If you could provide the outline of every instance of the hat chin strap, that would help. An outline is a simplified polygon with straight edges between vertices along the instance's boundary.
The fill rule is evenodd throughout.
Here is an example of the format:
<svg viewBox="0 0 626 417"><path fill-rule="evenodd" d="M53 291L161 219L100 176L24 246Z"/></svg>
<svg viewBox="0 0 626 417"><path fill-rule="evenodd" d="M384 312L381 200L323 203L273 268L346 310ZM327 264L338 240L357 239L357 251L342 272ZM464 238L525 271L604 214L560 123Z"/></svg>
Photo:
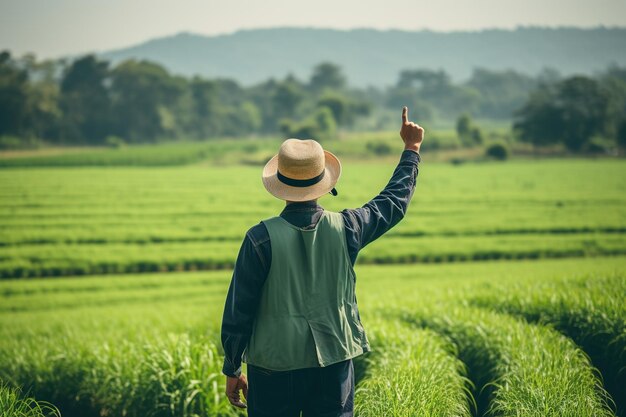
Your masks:
<svg viewBox="0 0 626 417"><path fill-rule="evenodd" d="M333 187L330 191L329 193L333 195L333 196L337 196L338 194L337 190L335 190L337 189Z"/></svg>

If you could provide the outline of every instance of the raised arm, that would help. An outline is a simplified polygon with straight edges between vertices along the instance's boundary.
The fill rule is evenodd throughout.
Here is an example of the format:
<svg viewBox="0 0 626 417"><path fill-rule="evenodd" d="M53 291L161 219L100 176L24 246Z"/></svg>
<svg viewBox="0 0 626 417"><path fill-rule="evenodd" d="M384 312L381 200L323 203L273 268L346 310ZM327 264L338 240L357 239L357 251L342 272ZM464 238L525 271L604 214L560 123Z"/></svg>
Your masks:
<svg viewBox="0 0 626 417"><path fill-rule="evenodd" d="M402 111L402 125L400 131L400 135L404 143L404 149L399 162L387 186L374 198L360 208L354 209L347 209L343 211L344 215L348 245L351 258L355 262L358 251L382 235L398 223L404 216L415 189L420 159L419 152L424 135L424 129L419 125L408 120L408 108L404 107Z"/></svg>

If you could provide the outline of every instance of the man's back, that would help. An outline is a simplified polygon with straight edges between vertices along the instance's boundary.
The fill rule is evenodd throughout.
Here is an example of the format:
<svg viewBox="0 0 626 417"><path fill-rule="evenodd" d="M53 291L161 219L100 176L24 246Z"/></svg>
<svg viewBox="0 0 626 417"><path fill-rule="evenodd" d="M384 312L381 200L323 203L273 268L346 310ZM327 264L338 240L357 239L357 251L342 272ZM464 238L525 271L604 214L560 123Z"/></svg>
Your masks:
<svg viewBox="0 0 626 417"><path fill-rule="evenodd" d="M246 363L273 370L290 370L311 367L326 366L355 357L369 350L369 345L359 318L355 295L355 275L347 250L342 216L338 213L324 211L314 228L305 228L296 227L279 216L263 221L268 231L272 245L272 261L268 276L262 289L250 340L243 356Z"/></svg>
<svg viewBox="0 0 626 417"><path fill-rule="evenodd" d="M226 301L222 325L222 341L225 353L223 372L227 375L239 375L241 371L241 358L250 336L260 294L267 278L272 260L271 240L266 226L261 222L248 230L240 249ZM346 209L340 212L343 218L346 244L350 260L353 266L361 249L382 235L400 221L405 214L414 191L418 173L419 155L411 151L404 151L392 176L384 190L362 207L355 209ZM315 201L289 203L279 215L292 225L305 229L315 227L325 209Z"/></svg>
<svg viewBox="0 0 626 417"><path fill-rule="evenodd" d="M244 407L239 394L241 389L247 397L248 382L241 372L242 355L248 347L247 358L250 381L249 416L299 416L302 410L305 416L337 415L351 416L354 392L354 376L352 358L368 350L369 346L360 322L354 289L355 277L353 267L360 250L390 229L404 217L415 188L423 129L409 121L404 107L401 136L405 144L405 149L391 179L383 191L362 207L331 214L317 204L317 198L327 193L337 194L334 186L342 170L338 159L314 141L286 140L281 147L280 152L267 163L263 172L264 185L271 194L288 202L281 215L252 227L246 234L237 259L225 306L222 327L222 342L225 354L223 372L227 377L227 395L233 405ZM328 310L321 316L309 315L324 296L333 297L329 292L317 298L310 283L323 276L326 289L351 280L351 284L334 305L334 311ZM319 225L332 232L320 241L302 237L315 234ZM346 312L339 307L347 300L351 303L347 322L341 322L341 316ZM295 308L290 312L281 311L277 306L285 303ZM332 218L333 228L325 228L327 218ZM273 396L274 391L289 392L286 396ZM259 344L259 327L263 336Z"/></svg>

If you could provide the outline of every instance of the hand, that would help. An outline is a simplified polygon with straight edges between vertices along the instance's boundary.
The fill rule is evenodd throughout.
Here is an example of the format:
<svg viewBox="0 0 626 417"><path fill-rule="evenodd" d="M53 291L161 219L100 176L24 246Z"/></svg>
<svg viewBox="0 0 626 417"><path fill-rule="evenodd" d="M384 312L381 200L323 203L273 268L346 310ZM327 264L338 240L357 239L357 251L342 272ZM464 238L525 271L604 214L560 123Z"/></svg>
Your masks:
<svg viewBox="0 0 626 417"><path fill-rule="evenodd" d="M240 390L243 391L244 398L247 398L248 392L248 384L246 376L242 373L238 378L227 376L226 389L226 395L230 403L234 406L240 408L246 408L246 404L241 401Z"/></svg>
<svg viewBox="0 0 626 417"><path fill-rule="evenodd" d="M410 122L408 120L408 108L405 106L402 111L402 124L400 132L400 135L405 144L405 150L407 149L419 152L420 147L423 140L424 134L424 129L416 123Z"/></svg>

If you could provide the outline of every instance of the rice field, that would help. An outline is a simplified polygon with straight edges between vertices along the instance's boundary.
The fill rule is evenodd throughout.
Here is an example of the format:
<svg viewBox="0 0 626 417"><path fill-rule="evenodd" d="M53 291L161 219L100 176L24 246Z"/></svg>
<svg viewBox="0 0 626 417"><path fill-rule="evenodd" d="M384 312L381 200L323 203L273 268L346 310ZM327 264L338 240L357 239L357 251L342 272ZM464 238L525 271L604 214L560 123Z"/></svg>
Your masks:
<svg viewBox="0 0 626 417"><path fill-rule="evenodd" d="M247 228L281 211L281 203L266 193L260 182L260 167L239 166L195 166L138 168L39 168L0 170L0 277L9 278L216 269L231 268ZM405 219L382 240L363 250L360 257L361 263L404 263L620 255L626 254L626 165L618 161L514 161L504 164L487 163L458 166L423 163L414 200ZM323 199L324 207L334 211L362 205L382 189L396 164L346 162L338 187L339 197Z"/></svg>
<svg viewBox="0 0 626 417"><path fill-rule="evenodd" d="M421 164L416 193L406 218L390 233L363 250L357 262L357 293L362 320L374 351L357 359L356 416L625 416L626 406L626 166L622 161L546 160L516 160L505 163ZM224 392L219 326L232 267L245 231L260 220L280 212L282 205L262 189L259 165L195 163L181 166L32 167L0 169L0 411L26 416L55 415L57 407L63 417L145 416L245 416L227 404ZM331 210L360 206L383 188L395 165L394 161L346 161L338 187L339 197L325 197L320 203Z"/></svg>
<svg viewBox="0 0 626 417"><path fill-rule="evenodd" d="M601 328L587 330L587 340L624 340L626 329L622 303L626 282L623 257L398 265L362 265L357 268L357 290L363 323L370 336L374 352L358 359L357 415L379 415L381 409L394 416L431 415L613 415L622 398L619 384L610 386L597 370L596 358L608 356L616 370L626 366L622 347L604 343L605 351L591 355L568 334L577 327L556 328L500 312L497 306L479 306L488 294L498 295L497 288L513 288L510 298L522 300L531 289L553 282L553 298L586 298L585 282L594 282L598 289L588 298L587 309L602 310L607 304L616 306L608 316L613 322L611 333ZM143 415L187 416L198 415L236 415L225 400L218 332L224 297L230 278L230 271L198 271L163 274L111 275L51 279L7 280L1 282L0 341L0 378L11 385L28 387L37 397L59 406L64 416ZM572 301L572 314L585 315L583 307ZM560 314L556 307L546 308L546 314Z"/></svg>

